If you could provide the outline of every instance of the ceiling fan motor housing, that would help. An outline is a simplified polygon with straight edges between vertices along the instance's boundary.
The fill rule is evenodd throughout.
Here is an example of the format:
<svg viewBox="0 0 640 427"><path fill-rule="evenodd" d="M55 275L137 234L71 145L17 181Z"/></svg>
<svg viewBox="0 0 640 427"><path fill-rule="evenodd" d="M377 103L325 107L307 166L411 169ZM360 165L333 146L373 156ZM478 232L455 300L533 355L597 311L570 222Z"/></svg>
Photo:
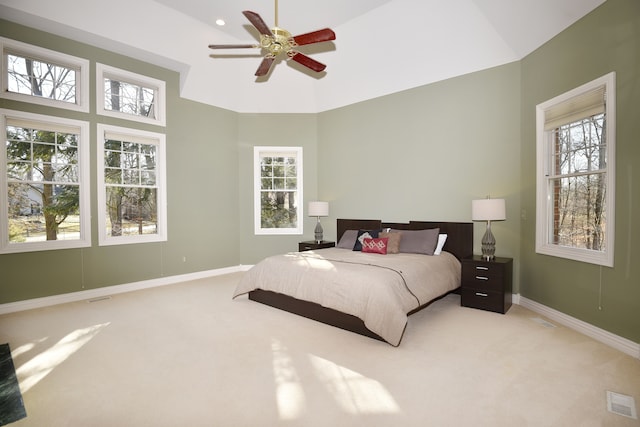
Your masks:
<svg viewBox="0 0 640 427"><path fill-rule="evenodd" d="M289 32L283 29L275 27L271 30L273 35L268 35L262 34L260 37L260 46L268 51L270 56L275 57L281 53L290 51L296 44Z"/></svg>

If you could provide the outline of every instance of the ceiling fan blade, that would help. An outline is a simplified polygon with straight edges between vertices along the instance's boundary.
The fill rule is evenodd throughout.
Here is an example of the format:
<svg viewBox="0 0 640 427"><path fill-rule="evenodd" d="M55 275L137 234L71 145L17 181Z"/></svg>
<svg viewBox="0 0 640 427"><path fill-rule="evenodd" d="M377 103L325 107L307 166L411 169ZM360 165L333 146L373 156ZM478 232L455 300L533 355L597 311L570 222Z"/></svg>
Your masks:
<svg viewBox="0 0 640 427"><path fill-rule="evenodd" d="M210 44L208 47L211 49L231 49L252 48L259 48L259 46L254 44L227 44L223 45L215 44Z"/></svg>
<svg viewBox="0 0 640 427"><path fill-rule="evenodd" d="M301 35L295 36L293 38L297 45L305 45L333 40L335 40L336 36L334 32L328 28L323 29L319 30L313 32L307 33Z"/></svg>
<svg viewBox="0 0 640 427"><path fill-rule="evenodd" d="M256 77L265 76L269 71L275 59L274 57L265 57L258 68L255 74Z"/></svg>
<svg viewBox="0 0 640 427"><path fill-rule="evenodd" d="M323 71L326 67L326 65L319 62L299 52L295 52L295 54L290 58L293 60L310 69L314 71L319 72Z"/></svg>
<svg viewBox="0 0 640 427"><path fill-rule="evenodd" d="M272 34L271 30L266 24L259 14L251 11L244 11L242 12L245 16L252 24L261 34L271 36Z"/></svg>

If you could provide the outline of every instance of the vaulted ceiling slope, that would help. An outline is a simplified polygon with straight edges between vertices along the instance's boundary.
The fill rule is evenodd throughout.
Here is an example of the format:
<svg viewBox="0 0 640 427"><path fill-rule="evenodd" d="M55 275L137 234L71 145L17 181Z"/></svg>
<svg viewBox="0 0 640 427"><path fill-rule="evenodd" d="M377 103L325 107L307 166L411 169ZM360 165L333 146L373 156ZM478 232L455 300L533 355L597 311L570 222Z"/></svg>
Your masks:
<svg viewBox="0 0 640 427"><path fill-rule="evenodd" d="M511 62L521 59L604 2L600 0L281 0L278 4L278 25L295 35L327 27L336 31L337 41L308 46L300 50L327 65L326 71L318 75L303 69L292 61L277 62L267 79L255 79L254 73L260 61L259 51L230 51L212 58L208 44L253 43L258 35L242 15L242 10L251 10L260 14L270 27L275 25L274 0L55 0L0 0L0 16L8 20L88 43L181 72L181 95L186 98L238 112L265 113L312 113L324 111ZM228 25L219 28L214 21L223 17Z"/></svg>

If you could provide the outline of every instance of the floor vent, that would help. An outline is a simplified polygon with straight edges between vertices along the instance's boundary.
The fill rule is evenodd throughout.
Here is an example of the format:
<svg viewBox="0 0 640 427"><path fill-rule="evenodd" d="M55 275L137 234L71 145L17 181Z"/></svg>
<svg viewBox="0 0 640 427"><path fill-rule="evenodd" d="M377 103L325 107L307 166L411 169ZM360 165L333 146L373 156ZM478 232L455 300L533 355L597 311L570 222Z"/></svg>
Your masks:
<svg viewBox="0 0 640 427"><path fill-rule="evenodd" d="M537 323L538 323L543 326L549 328L556 328L556 325L553 324L539 317L535 317L530 319Z"/></svg>
<svg viewBox="0 0 640 427"><path fill-rule="evenodd" d="M88 300L89 303L91 303L106 300L110 300L111 298L111 296L105 296L101 297L98 297L91 299Z"/></svg>
<svg viewBox="0 0 640 427"><path fill-rule="evenodd" d="M634 397L630 396L621 394L609 391L607 391L607 409L611 412L623 416L634 419L638 419L637 414Z"/></svg>

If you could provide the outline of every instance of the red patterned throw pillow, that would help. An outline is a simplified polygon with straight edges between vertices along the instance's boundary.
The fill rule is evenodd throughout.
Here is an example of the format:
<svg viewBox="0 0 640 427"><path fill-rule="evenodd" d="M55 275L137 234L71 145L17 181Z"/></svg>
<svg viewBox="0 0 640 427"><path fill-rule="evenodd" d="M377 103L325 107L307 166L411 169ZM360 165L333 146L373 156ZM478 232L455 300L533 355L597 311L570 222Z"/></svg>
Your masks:
<svg viewBox="0 0 640 427"><path fill-rule="evenodd" d="M387 254L388 238L367 238L363 239L362 246L362 252L382 254Z"/></svg>

